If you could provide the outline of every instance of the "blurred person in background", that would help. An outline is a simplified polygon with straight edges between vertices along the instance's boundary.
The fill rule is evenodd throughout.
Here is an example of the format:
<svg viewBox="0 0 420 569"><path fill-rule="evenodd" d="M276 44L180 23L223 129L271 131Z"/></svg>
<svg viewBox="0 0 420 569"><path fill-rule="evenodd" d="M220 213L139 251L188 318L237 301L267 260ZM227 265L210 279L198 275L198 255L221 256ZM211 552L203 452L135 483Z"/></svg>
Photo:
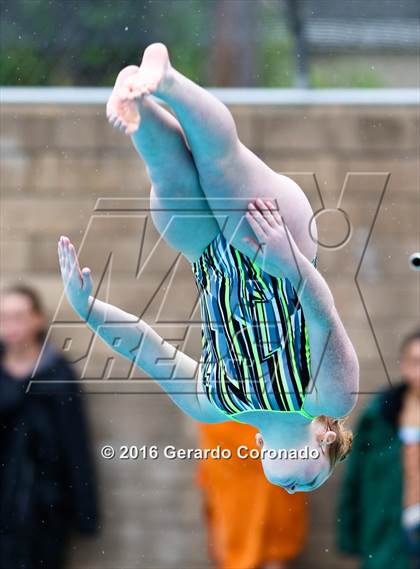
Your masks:
<svg viewBox="0 0 420 569"><path fill-rule="evenodd" d="M72 527L86 534L94 533L98 526L96 487L86 420L77 384L59 383L59 379L73 382L75 375L70 365L50 342L46 342L42 356L38 361L46 335L46 318L39 295L29 286L17 284L2 291L0 309L0 569L60 569L64 563L67 538ZM36 384L26 393L30 379L57 382L53 384ZM35 375L31 376L37 363Z"/></svg>
<svg viewBox="0 0 420 569"><path fill-rule="evenodd" d="M420 344L420 328L405 337L400 348L400 382L384 390L373 398L359 419L353 448L343 482L338 514L338 547L343 553L361 556L363 569L420 569Z"/></svg>
<svg viewBox="0 0 420 569"><path fill-rule="evenodd" d="M197 481L203 492L205 517L207 524L208 544L210 556L220 569L286 569L288 562L296 557L302 549L307 532L306 498L303 493L289 494L284 490L268 482L264 474L259 460L238 457L237 449L244 444L245 452L256 447L255 440L257 430L247 425L240 425L226 422L219 424L199 424L200 444L203 449L221 448L231 450L231 459L206 458L198 463Z"/></svg>

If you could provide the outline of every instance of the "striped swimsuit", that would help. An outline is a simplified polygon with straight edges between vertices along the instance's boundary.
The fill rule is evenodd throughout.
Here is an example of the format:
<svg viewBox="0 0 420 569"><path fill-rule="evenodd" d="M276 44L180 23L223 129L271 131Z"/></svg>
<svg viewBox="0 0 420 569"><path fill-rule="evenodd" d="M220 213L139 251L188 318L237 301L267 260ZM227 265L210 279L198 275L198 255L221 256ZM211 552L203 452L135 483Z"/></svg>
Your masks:
<svg viewBox="0 0 420 569"><path fill-rule="evenodd" d="M200 295L202 355L200 369L204 390L210 402L231 419L243 412L256 410L297 412L308 418L314 418L302 408L306 388L311 378L309 341L303 313L295 290L286 278L274 277L261 269L249 258L227 242L221 231L206 248L198 260L192 263L192 269Z"/></svg>

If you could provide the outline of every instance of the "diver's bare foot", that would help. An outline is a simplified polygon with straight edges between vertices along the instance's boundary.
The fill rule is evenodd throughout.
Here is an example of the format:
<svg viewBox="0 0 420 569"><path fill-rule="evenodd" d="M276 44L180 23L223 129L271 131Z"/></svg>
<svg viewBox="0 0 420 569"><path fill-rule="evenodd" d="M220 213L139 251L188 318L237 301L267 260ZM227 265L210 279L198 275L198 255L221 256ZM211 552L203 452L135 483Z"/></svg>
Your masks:
<svg viewBox="0 0 420 569"><path fill-rule="evenodd" d="M138 128L140 123L140 115L135 101L124 96L123 98L125 81L130 77L138 73L140 67L132 65L121 70L117 77L115 85L107 103L106 110L107 117L111 125L127 134L135 132Z"/></svg>
<svg viewBox="0 0 420 569"><path fill-rule="evenodd" d="M118 76L114 89L107 106L107 116L111 123L117 128L130 135L138 130L140 123L139 103L142 97L153 93L158 94L164 87L170 67L169 58L166 46L161 43L154 43L147 47L144 53L140 67L130 66L122 70Z"/></svg>
<svg viewBox="0 0 420 569"><path fill-rule="evenodd" d="M137 74L130 76L124 83L124 90L127 90L122 95L130 99L134 99L154 92L157 96L164 88L170 66L169 58L167 49L165 45L161 43L153 43L147 47L144 52L141 64Z"/></svg>

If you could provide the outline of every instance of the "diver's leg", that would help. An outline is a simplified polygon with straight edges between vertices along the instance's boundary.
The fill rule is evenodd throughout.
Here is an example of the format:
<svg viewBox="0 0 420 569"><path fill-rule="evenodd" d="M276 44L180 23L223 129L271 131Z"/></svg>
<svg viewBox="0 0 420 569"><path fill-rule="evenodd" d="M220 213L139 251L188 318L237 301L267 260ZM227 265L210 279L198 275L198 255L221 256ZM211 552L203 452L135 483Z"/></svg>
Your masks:
<svg viewBox="0 0 420 569"><path fill-rule="evenodd" d="M289 178L275 172L239 141L231 113L221 101L174 69L170 64L166 48L161 44L152 44L145 51L139 71L125 82L123 96L141 101L148 98L148 94L153 93L166 102L174 112L183 129L197 168L201 186L212 210L227 239L245 254L254 257L254 252L244 240L244 236L253 236L253 232L244 217L249 201L258 198L273 199L301 251L311 260L316 254L316 227L311 223L313 214L310 204L299 186Z"/></svg>
<svg viewBox="0 0 420 569"><path fill-rule="evenodd" d="M145 162L148 173L152 182L151 197L151 212L154 223L167 242L182 253L191 261L195 260L207 245L220 231L201 188L195 164L190 152L185 143L183 132L176 118L150 97L144 97L136 103L129 101L136 106L135 112L139 113L139 127L132 135L132 140L136 149ZM116 92L119 81L137 71L134 65L121 72L107 107L108 116L112 118L120 103ZM119 123L114 120L114 124L118 127Z"/></svg>
<svg viewBox="0 0 420 569"><path fill-rule="evenodd" d="M142 62L137 73L133 73L118 85L121 103L114 114L118 116L127 134L131 134L137 129L140 119L130 101L141 98L152 93L167 103L175 113L185 133L190 147L195 159L200 163L206 163L218 158L225 158L227 153L237 145L238 141L235 124L231 113L221 101L177 71L170 64L166 47L160 43L155 43L147 47L143 55Z"/></svg>

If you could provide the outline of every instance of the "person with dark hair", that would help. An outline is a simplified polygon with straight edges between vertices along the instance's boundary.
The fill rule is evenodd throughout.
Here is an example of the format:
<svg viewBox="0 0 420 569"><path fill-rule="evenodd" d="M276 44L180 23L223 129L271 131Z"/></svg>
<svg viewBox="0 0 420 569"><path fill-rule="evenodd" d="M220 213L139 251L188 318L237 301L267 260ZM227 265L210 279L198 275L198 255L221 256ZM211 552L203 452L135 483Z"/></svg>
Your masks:
<svg viewBox="0 0 420 569"><path fill-rule="evenodd" d="M29 286L18 284L9 287L2 292L0 311L0 569L60 569L64 563L67 537L71 529L75 528L86 534L93 534L98 528L98 516L96 486L85 413L77 384L73 383L75 374L68 362L46 338L46 318L39 295ZM35 381L28 390L30 380Z"/></svg>
<svg viewBox="0 0 420 569"><path fill-rule="evenodd" d="M376 395L361 416L358 423L352 451L345 474L338 510L338 547L343 553L361 556L363 569L420 569L420 348L420 328L405 337L400 348L400 363L401 381Z"/></svg>

